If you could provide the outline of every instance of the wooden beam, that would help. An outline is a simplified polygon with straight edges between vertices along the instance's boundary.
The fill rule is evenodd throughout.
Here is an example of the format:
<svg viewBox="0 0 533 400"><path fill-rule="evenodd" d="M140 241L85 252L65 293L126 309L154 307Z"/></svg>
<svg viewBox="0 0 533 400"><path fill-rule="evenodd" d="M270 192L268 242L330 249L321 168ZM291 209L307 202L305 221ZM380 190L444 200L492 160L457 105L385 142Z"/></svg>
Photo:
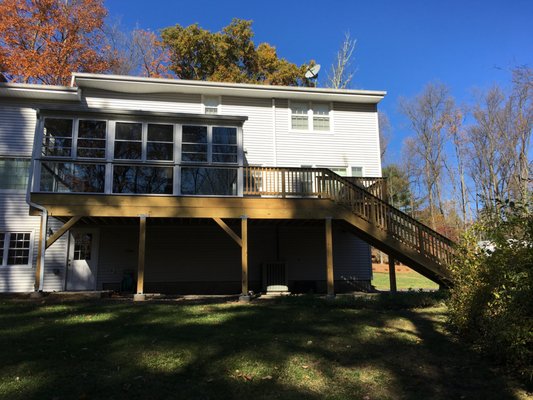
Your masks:
<svg viewBox="0 0 533 400"><path fill-rule="evenodd" d="M46 244L46 249L48 248L54 243L75 224L83 217L79 216L73 216L62 226L47 239Z"/></svg>
<svg viewBox="0 0 533 400"><path fill-rule="evenodd" d="M240 237L220 218L214 216L213 220L240 246L242 247L242 241Z"/></svg>
<svg viewBox="0 0 533 400"><path fill-rule="evenodd" d="M389 256L389 270L390 290L392 292L396 292L397 290L396 274L395 267L395 259L390 254Z"/></svg>
<svg viewBox="0 0 533 400"><path fill-rule="evenodd" d="M242 285L242 296L248 296L248 218L244 215L241 220L241 234L242 238L241 255Z"/></svg>
<svg viewBox="0 0 533 400"><path fill-rule="evenodd" d="M327 296L332 298L335 294L334 289L334 276L333 253L333 246L332 223L332 219L327 217L325 221L326 235L326 256L327 278Z"/></svg>
<svg viewBox="0 0 533 400"><path fill-rule="evenodd" d="M34 287L35 291L40 290L41 282L41 270L45 267L42 265L44 258L44 253L46 248L43 244L46 233L47 218L43 212L41 218L39 234L38 248L36 265L35 274Z"/></svg>
<svg viewBox="0 0 533 400"><path fill-rule="evenodd" d="M137 283L137 294L143 294L144 286L145 255L146 233L146 215L140 215L139 234L138 264Z"/></svg>

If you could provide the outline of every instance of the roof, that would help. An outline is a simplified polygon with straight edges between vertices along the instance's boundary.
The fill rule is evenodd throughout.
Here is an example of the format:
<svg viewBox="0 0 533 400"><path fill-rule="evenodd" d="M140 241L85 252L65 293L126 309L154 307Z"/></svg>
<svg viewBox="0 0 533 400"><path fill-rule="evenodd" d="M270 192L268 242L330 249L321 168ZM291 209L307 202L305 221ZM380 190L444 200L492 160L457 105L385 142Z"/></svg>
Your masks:
<svg viewBox="0 0 533 400"><path fill-rule="evenodd" d="M89 88L128 93L183 93L236 96L260 98L283 98L313 101L336 101L358 103L378 103L386 95L386 91L378 91L356 90L286 86L234 83L172 79L152 78L129 76L92 74L86 73L73 73L71 84L81 88Z"/></svg>
<svg viewBox="0 0 533 400"><path fill-rule="evenodd" d="M355 90L286 86L248 84L174 79L168 79L82 73L73 73L71 86L58 86L12 83L0 83L0 96L5 97L26 98L44 100L62 100L79 101L81 97L81 91L86 88L105 90L121 93L153 94L158 93L179 93L234 96L258 98L277 98L310 101L333 101L355 103L378 104L387 93L382 91Z"/></svg>
<svg viewBox="0 0 533 400"><path fill-rule="evenodd" d="M8 83L0 82L0 96L4 97L19 98L28 98L40 100L61 100L80 101L80 94L78 89L73 87L34 84Z"/></svg>

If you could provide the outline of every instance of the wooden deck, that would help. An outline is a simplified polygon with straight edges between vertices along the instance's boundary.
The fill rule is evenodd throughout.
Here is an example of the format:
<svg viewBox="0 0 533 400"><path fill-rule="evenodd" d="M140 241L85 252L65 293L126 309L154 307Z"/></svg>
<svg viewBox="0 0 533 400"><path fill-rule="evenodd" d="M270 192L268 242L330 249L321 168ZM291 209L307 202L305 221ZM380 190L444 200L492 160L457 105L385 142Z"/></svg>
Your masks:
<svg viewBox="0 0 533 400"><path fill-rule="evenodd" d="M243 295L247 293L246 274L247 220L275 219L288 220L325 220L325 226L327 255L332 246L331 235L331 223L341 225L369 243L427 277L443 285L453 284L447 266L454 254L454 243L413 218L390 205L386 200L386 189L381 178L362 178L358 181L341 177L328 169L316 168L288 168L244 167L244 197L186 197L143 195L116 195L49 193L31 193L31 200L47 209L48 215L69 221L64 225L69 228L79 219L110 217L131 218L211 218L241 246L243 255ZM226 226L223 219L242 219L242 237ZM332 278L333 260L328 256L327 263L328 293L333 295Z"/></svg>

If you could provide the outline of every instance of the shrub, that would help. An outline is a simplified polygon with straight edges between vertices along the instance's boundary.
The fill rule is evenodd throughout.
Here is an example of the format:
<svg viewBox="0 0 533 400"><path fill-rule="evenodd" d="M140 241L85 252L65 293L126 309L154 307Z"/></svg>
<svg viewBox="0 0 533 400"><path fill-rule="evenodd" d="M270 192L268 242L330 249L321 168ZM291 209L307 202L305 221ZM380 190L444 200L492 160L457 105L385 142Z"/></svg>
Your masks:
<svg viewBox="0 0 533 400"><path fill-rule="evenodd" d="M460 336L484 352L507 364L531 381L533 374L533 368L531 364L533 357L533 215L528 207L507 202L502 206L500 215L496 218L480 222L465 233L458 245L456 259L451 267L454 278L454 284L448 301L450 322ZM480 239L484 239L489 246L480 246Z"/></svg>

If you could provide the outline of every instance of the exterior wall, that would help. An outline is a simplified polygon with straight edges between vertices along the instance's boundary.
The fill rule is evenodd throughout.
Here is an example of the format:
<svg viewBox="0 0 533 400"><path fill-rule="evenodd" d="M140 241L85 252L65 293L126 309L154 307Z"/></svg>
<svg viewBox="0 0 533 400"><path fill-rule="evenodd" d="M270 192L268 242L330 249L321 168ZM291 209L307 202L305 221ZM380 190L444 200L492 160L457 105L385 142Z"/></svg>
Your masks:
<svg viewBox="0 0 533 400"><path fill-rule="evenodd" d="M18 190L0 190L0 232L31 232L32 246L30 266L0 266L0 292L21 292L34 290L34 284L40 224L40 217L29 217L29 207L26 202L26 192ZM36 119L36 113L27 102L11 102L6 106L2 99L0 107L0 157L31 157ZM66 262L66 251L67 239L66 234L47 250L44 271L43 289L47 291L62 290L64 285L64 274ZM54 231L63 224L50 217L48 227Z"/></svg>
<svg viewBox="0 0 533 400"><path fill-rule="evenodd" d="M365 176L381 176L376 105L332 103L331 120L332 132L291 132L289 100L252 98L221 96L220 114L249 116L243 127L245 156L247 164L271 166L363 166ZM146 272L147 290L150 283L179 282L197 282L199 287L207 280L218 280L220 290L240 291L240 249L218 226L211 227L149 227ZM36 120L36 108L66 106L70 108L120 109L185 113L203 113L202 96L198 94L129 94L83 89L80 103L71 103L56 101L35 101L0 98L0 157L31 157ZM290 281L325 281L324 231L322 227L255 226L250 232L250 288L259 290L262 262L280 260L288 262ZM0 272L0 291L33 291L40 219L29 216L24 191L0 191L0 230L16 232L32 232L33 246L31 267L1 267ZM101 227L100 264L97 277L98 289L106 283L119 283L125 269L137 270L137 231L135 227ZM336 231L334 241L336 281L370 280L371 275L369 246L350 234ZM46 291L64 290L68 239L65 235L46 251L43 287ZM62 223L51 218L48 227L55 231Z"/></svg>
<svg viewBox="0 0 533 400"><path fill-rule="evenodd" d="M363 176L381 176L381 167L379 149L379 141L376 106L372 105L340 103L333 103L330 121L332 132L313 131L309 132L296 132L290 130L290 109L288 100L276 100L276 131L277 165L282 166L299 167L303 165L311 165L316 167L355 166L363 167Z"/></svg>
<svg viewBox="0 0 533 400"><path fill-rule="evenodd" d="M250 165L258 165L275 166L275 161L273 131L273 115L272 100L268 99L253 99L238 97L234 97L222 96L221 113L228 115L246 115L250 118L244 123L243 130L243 146L245 153L245 160Z"/></svg>
<svg viewBox="0 0 533 400"><path fill-rule="evenodd" d="M146 247L145 292L196 293L239 293L241 288L241 258L240 247L218 226L203 225L199 226L151 226L147 227ZM325 263L325 232L322 226L272 226L250 225L249 230L249 272L250 290L261 291L262 269L263 262L287 261L291 290L306 290L322 291L325 287L326 268ZM125 271L136 274L137 260L138 227L134 225L121 226L101 226L97 285L97 289L118 289ZM350 280L367 281L371 279L370 270L367 266L370 256L367 245L351 234L334 229L334 248L335 280L342 283Z"/></svg>

